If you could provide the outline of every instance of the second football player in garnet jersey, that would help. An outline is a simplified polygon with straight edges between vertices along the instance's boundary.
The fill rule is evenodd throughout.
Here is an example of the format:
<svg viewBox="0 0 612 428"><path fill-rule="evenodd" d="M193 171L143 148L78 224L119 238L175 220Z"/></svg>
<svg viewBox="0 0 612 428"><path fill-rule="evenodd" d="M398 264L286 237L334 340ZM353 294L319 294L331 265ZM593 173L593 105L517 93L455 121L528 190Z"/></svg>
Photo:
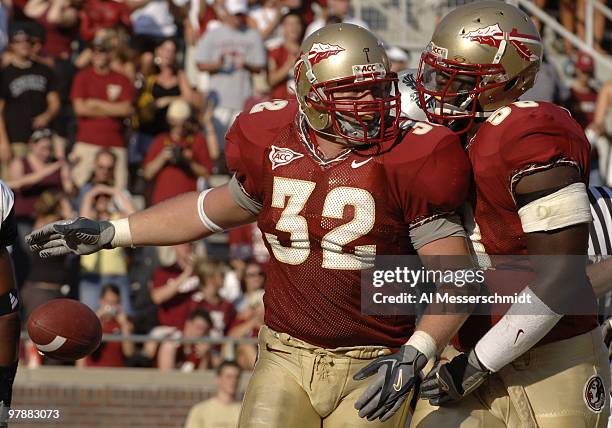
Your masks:
<svg viewBox="0 0 612 428"><path fill-rule="evenodd" d="M439 363L421 384L421 397L411 421L411 427L426 428L443 426L498 427L528 426L583 427L605 427L608 419L610 375L606 352L595 317L596 310L594 294L586 274L586 258L588 229L591 218L587 189L589 170L589 145L581 129L565 110L551 104L516 100L533 85L541 62L542 41L529 16L516 7L497 1L481 1L458 7L442 18L421 58L416 83L420 104L429 120L443 124L464 136L473 171L474 183L471 201L473 212L464 216L478 260L487 270L486 284L491 294L500 293L507 296L517 292L521 297L505 307L491 307L496 315L472 316L460 329L454 348L445 350L446 363Z"/></svg>

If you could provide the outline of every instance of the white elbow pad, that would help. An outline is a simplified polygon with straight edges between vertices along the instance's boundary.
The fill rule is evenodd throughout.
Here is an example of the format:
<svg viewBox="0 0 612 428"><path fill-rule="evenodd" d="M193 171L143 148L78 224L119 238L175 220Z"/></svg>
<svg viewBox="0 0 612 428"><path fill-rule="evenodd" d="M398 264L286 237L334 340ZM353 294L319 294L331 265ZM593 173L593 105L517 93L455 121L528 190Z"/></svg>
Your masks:
<svg viewBox="0 0 612 428"><path fill-rule="evenodd" d="M197 205L198 203L198 214L201 221L206 228L215 233L224 231L224 229L212 221L206 214L204 208L204 201L207 195L212 189L208 189L201 192L198 198Z"/></svg>
<svg viewBox="0 0 612 428"><path fill-rule="evenodd" d="M573 225L583 223L590 223L592 219L587 191L584 183L573 183L551 194L538 199L531 202L519 209L518 213L520 218L524 233L554 230Z"/></svg>

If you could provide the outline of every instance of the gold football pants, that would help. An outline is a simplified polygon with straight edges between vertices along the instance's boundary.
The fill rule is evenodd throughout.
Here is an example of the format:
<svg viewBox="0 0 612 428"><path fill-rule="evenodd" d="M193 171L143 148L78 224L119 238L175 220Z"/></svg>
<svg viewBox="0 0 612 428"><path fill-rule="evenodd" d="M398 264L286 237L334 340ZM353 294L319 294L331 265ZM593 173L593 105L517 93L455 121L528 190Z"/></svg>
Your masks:
<svg viewBox="0 0 612 428"><path fill-rule="evenodd" d="M462 400L452 405L441 407L432 406L426 400L419 400L411 422L411 428L459 427L464 428L503 428L507 427L536 428L606 428L610 410L610 372L607 353L603 343L601 330L598 328L590 332L568 339L544 345L530 350L497 373L493 375L475 391ZM458 352L451 347L447 347L442 356L451 359Z"/></svg>
<svg viewBox="0 0 612 428"><path fill-rule="evenodd" d="M242 406L239 425L240 428L283 428L287 427L306 428L361 428L404 428L411 396L391 420L384 422L370 422L359 417L353 404L373 379L371 378L358 382L353 380L353 375L374 359L392 353L387 347L367 346L325 349L312 345L283 333L278 333L264 326L259 333L259 357L246 391Z"/></svg>

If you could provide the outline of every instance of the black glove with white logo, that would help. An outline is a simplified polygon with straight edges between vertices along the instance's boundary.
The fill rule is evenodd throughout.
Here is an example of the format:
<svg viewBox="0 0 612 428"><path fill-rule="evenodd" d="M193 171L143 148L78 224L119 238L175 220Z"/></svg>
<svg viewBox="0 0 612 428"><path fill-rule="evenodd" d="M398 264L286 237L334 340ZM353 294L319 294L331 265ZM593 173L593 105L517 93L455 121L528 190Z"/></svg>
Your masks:
<svg viewBox="0 0 612 428"><path fill-rule="evenodd" d="M370 421L380 418L382 422L390 419L403 404L421 371L427 363L427 357L411 345L403 345L397 353L378 358L356 373L352 379L359 381L376 374L371 384L358 399L355 404L355 408L359 411L359 416Z"/></svg>
<svg viewBox="0 0 612 428"><path fill-rule="evenodd" d="M486 379L490 373L479 361L474 350L472 350L468 353L463 353L453 358L450 362L443 364L439 363L425 378L420 387L420 398L429 400L429 403L435 406L441 406L458 401L479 387Z"/></svg>

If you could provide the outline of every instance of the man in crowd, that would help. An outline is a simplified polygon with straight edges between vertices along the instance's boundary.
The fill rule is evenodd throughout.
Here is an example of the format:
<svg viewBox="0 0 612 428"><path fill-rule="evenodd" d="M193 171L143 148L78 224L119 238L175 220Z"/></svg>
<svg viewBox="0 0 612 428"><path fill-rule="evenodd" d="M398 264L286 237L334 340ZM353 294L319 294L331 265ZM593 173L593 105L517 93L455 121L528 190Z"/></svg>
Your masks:
<svg viewBox="0 0 612 428"><path fill-rule="evenodd" d="M0 160L4 163L8 162L13 156L24 157L27 150L27 145L33 130L47 128L58 113L60 108L60 101L53 72L48 66L32 60L32 32L30 26L23 24L15 24L11 30L10 44L12 53L11 62L2 72L0 87Z"/></svg>
<svg viewBox="0 0 612 428"><path fill-rule="evenodd" d="M259 73L266 65L266 52L262 39L257 31L247 26L248 0L226 0L225 4L228 14L224 17L220 26L207 30L200 40L196 48L195 60L199 70L210 73L210 83L209 96L214 103L214 118L219 142L224 143L224 137L233 120L242 110L246 100L253 94L251 81L253 73Z"/></svg>
<svg viewBox="0 0 612 428"><path fill-rule="evenodd" d="M77 186L83 185L90 177L93 171L96 154L101 148L106 147L110 148L116 156L116 162L114 186L123 189L127 187L127 153L123 123L124 119L133 113L133 86L127 77L111 69L110 45L107 38L96 38L92 43L92 66L79 72L74 79L71 92L71 98L78 123L76 141L71 154L77 160L72 170L73 178Z"/></svg>
<svg viewBox="0 0 612 428"><path fill-rule="evenodd" d="M221 363L216 370L215 385L217 389L216 394L211 398L193 406L190 411L185 424L185 428L202 428L237 427L240 409L240 401L237 396L240 382L241 370L237 363L225 360Z"/></svg>

